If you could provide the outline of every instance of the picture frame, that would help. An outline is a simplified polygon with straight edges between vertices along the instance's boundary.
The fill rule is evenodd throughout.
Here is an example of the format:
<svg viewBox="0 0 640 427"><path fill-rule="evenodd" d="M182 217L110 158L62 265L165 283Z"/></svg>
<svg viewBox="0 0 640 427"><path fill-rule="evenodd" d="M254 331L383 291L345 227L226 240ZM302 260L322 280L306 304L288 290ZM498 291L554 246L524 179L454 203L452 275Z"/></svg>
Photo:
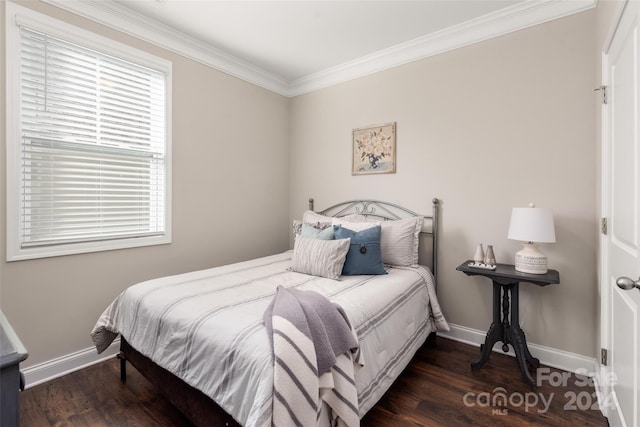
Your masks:
<svg viewBox="0 0 640 427"><path fill-rule="evenodd" d="M396 122L383 123L385 124L372 125L365 127L353 129L352 134L352 175L383 174L396 172Z"/></svg>

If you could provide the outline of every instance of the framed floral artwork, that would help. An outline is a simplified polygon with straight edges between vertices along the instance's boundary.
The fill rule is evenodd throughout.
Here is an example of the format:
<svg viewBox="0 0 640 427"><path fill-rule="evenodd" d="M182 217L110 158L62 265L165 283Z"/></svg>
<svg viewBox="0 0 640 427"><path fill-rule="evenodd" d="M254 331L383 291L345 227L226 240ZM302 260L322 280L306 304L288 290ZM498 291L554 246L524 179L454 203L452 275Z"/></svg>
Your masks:
<svg viewBox="0 0 640 427"><path fill-rule="evenodd" d="M392 173L396 173L396 122L389 123L354 129L352 133L353 152L352 171L352 175Z"/></svg>

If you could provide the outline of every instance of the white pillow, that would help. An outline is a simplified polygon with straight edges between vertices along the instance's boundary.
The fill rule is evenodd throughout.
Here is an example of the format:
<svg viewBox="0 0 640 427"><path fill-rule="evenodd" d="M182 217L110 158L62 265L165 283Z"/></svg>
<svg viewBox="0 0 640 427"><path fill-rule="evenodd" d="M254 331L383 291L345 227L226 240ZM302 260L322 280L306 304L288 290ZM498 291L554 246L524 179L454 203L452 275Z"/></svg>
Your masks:
<svg viewBox="0 0 640 427"><path fill-rule="evenodd" d="M340 218L333 218L333 225L341 225L345 228L355 231L360 231L377 225L381 225L381 243L382 259L384 264L399 266L416 266L418 263L419 239L419 235L422 229L424 217L413 217L399 220L377 221L353 221L353 219L362 219L354 216L348 216Z"/></svg>
<svg viewBox="0 0 640 427"><path fill-rule="evenodd" d="M333 279L338 279L341 275L344 264L350 245L350 239L322 240L298 235L295 240L291 266L290 269L297 272Z"/></svg>
<svg viewBox="0 0 640 427"><path fill-rule="evenodd" d="M361 214L351 214L341 217L343 219L350 222L378 222L382 219L376 218L378 217L369 216Z"/></svg>
<svg viewBox="0 0 640 427"><path fill-rule="evenodd" d="M419 235L422 229L424 217L413 217L405 219L390 221L385 221L381 223L381 244L383 263L398 266L416 266L418 263L419 239Z"/></svg>
<svg viewBox="0 0 640 427"><path fill-rule="evenodd" d="M333 225L339 225L350 230L358 232L378 225L382 225L380 221L368 221L364 222L354 221L350 220L349 217L335 217L331 220Z"/></svg>
<svg viewBox="0 0 640 427"><path fill-rule="evenodd" d="M310 224L319 223L324 223L326 222L331 223L333 218L334 217L322 215L310 210L308 210L303 213L302 222Z"/></svg>

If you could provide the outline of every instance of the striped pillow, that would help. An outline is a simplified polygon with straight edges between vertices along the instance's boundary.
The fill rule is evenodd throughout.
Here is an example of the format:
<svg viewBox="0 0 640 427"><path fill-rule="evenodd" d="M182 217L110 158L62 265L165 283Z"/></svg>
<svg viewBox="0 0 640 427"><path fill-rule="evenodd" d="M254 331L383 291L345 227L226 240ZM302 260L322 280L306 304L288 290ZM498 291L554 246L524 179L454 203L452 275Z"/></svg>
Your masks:
<svg viewBox="0 0 640 427"><path fill-rule="evenodd" d="M297 272L317 276L333 279L337 279L340 277L350 245L350 239L324 240L298 235L295 240L291 266L291 270Z"/></svg>
<svg viewBox="0 0 640 427"><path fill-rule="evenodd" d="M381 236L382 258L385 264L400 266L418 266L419 237L424 221L423 217L412 217L412 218L390 221L385 221L381 223Z"/></svg>

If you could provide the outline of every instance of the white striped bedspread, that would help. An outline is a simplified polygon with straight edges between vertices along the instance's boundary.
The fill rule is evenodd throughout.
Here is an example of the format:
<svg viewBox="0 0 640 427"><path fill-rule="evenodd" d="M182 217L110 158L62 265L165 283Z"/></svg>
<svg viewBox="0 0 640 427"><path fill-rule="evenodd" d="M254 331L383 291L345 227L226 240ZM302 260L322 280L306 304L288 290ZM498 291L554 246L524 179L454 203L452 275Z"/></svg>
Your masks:
<svg viewBox="0 0 640 427"><path fill-rule="evenodd" d="M432 331L447 331L449 327L438 305L431 273L424 267L391 267L387 275L342 276L338 281L289 271L292 250L280 254L204 270L150 280L130 287L117 297L102 314L91 333L98 351L104 350L119 333L138 351L189 384L209 396L239 423L245 426L271 427L272 416L273 366L270 343L263 320L263 314L275 295L278 286L316 291L343 308L358 337L365 365L355 373L360 418L370 409L391 385ZM321 425L329 425L328 417L319 420Z"/></svg>

